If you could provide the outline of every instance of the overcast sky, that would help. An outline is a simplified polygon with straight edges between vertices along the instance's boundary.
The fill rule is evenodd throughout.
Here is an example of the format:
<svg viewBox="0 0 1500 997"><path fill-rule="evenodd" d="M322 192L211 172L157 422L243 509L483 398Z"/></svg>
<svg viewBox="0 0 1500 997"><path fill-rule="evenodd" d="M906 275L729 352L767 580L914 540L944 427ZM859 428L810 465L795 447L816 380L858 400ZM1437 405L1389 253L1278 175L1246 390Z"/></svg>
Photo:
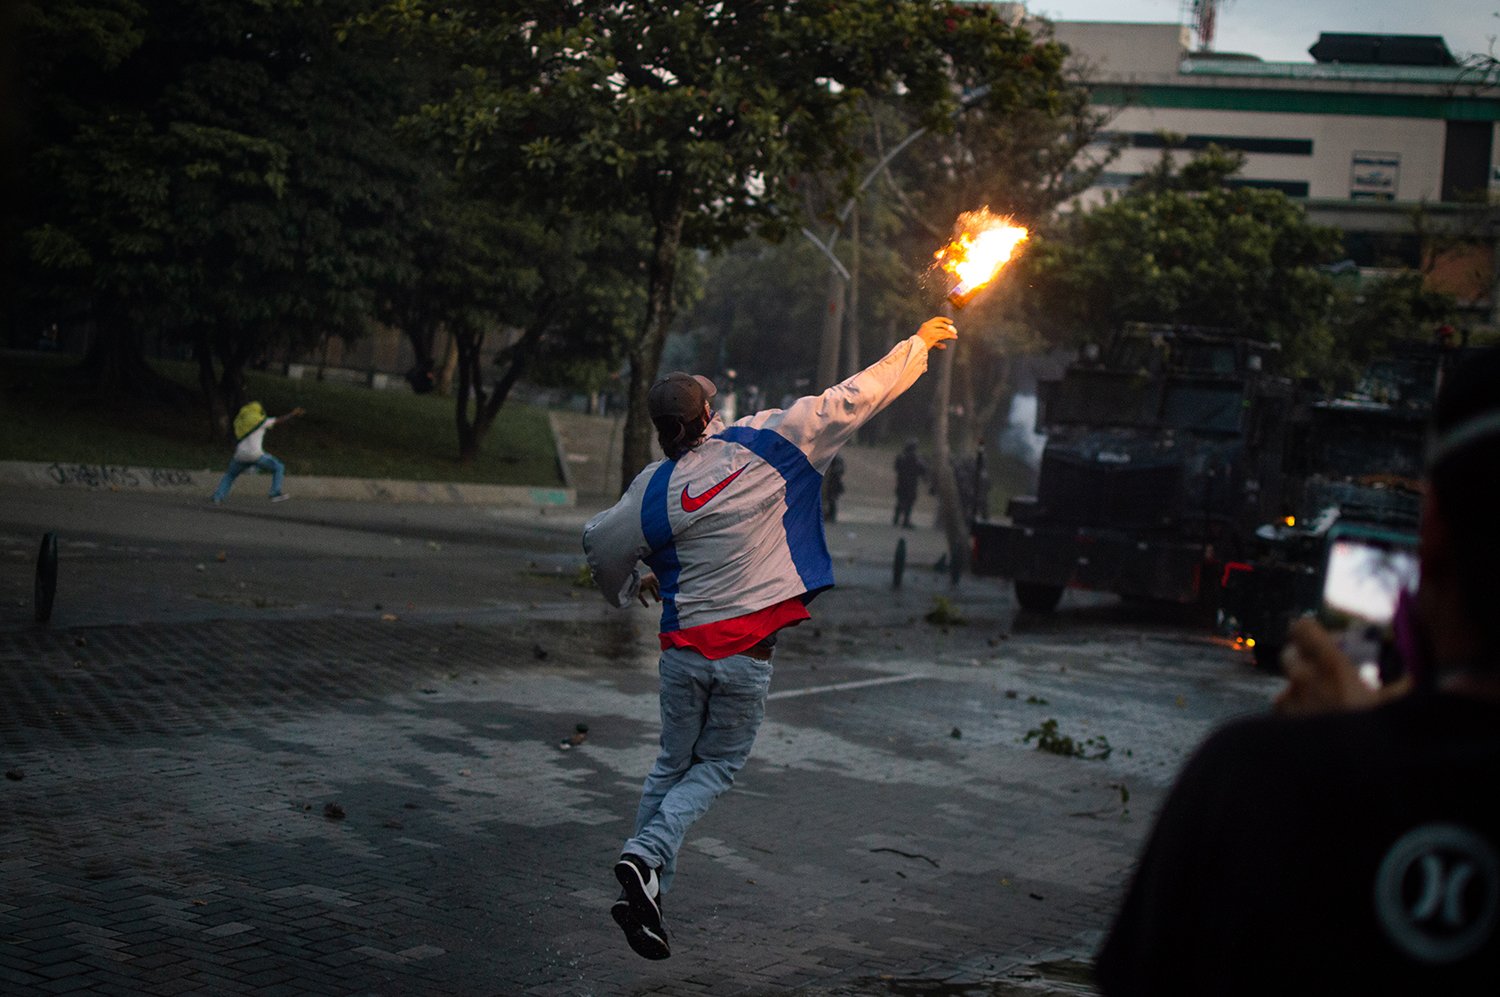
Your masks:
<svg viewBox="0 0 1500 997"><path fill-rule="evenodd" d="M1214 46L1217 51L1250 53L1269 61L1312 62L1307 50L1323 32L1442 35L1456 57L1490 51L1492 38L1500 34L1500 0L1220 0ZM1054 20L1180 22L1182 0L1027 0L1028 11Z"/></svg>

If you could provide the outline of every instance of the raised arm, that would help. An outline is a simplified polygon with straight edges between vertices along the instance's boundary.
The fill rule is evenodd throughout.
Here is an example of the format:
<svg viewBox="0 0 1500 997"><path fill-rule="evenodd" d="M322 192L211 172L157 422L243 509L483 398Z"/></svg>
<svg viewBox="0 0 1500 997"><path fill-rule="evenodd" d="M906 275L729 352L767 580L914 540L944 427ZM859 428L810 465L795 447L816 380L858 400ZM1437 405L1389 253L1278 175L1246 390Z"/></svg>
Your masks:
<svg viewBox="0 0 1500 997"><path fill-rule="evenodd" d="M801 398L784 410L769 410L741 420L735 424L775 431L797 445L820 473L825 471L838 450L861 425L877 414L908 389L927 370L927 356L931 348L945 349L945 342L958 336L952 320L942 315L925 321L915 334L899 343L883 358L859 373L817 395Z"/></svg>

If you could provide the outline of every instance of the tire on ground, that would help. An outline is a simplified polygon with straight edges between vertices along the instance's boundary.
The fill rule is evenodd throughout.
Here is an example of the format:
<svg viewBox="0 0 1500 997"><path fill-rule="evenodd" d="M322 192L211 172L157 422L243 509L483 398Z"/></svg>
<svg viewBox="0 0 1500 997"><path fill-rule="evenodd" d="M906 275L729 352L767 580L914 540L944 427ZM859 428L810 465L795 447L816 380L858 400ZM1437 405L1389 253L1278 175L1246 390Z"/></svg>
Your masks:
<svg viewBox="0 0 1500 997"><path fill-rule="evenodd" d="M1064 586L1015 580L1014 585L1017 600L1021 608L1028 611L1040 613L1050 613L1058 606Z"/></svg>
<svg viewBox="0 0 1500 997"><path fill-rule="evenodd" d="M36 565L34 592L34 604L35 620L40 623L45 623L50 619L56 591L57 573L57 537L55 532L50 532L43 535Z"/></svg>

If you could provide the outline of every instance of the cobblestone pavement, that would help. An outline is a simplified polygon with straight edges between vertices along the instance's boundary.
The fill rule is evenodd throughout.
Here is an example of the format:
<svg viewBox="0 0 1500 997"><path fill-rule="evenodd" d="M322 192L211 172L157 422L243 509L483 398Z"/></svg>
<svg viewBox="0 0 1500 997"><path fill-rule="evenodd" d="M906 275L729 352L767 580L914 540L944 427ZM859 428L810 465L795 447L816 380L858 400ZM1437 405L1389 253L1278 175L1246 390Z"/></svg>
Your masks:
<svg viewBox="0 0 1500 997"><path fill-rule="evenodd" d="M781 645L766 726L737 785L692 832L667 909L675 955L651 964L628 951L606 911L616 892L609 870L655 749L656 717L652 618L645 610L613 612L573 585L579 513L543 522L434 509L362 510L312 503L226 517L177 500L101 495L62 499L0 494L5 606L0 613L0 878L0 992L24 994L739 994L1087 993L1086 967L1163 790L1190 747L1218 720L1261 707L1272 686L1227 649L1182 626L1103 601L1078 600L1050 621L1017 619L996 587L976 582L950 593L933 572L914 570L895 594L884 555L896 535L851 522L831 536L845 579ZM65 523L59 614L49 626L32 625L23 591L39 524ZM1048 719L1106 759L1084 760L1039 752L1025 737ZM969 621L943 629L922 619L940 593ZM583 744L559 747L584 722Z"/></svg>

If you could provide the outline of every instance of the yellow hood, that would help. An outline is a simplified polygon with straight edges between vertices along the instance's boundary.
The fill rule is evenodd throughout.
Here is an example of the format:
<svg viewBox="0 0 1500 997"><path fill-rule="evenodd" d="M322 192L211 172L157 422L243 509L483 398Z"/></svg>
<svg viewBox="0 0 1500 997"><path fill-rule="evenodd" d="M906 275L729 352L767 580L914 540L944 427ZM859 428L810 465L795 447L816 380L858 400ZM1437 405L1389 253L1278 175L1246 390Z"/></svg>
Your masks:
<svg viewBox="0 0 1500 997"><path fill-rule="evenodd" d="M262 405L258 402L250 402L241 408L235 418L233 426L236 440L243 439L265 420L266 414Z"/></svg>

